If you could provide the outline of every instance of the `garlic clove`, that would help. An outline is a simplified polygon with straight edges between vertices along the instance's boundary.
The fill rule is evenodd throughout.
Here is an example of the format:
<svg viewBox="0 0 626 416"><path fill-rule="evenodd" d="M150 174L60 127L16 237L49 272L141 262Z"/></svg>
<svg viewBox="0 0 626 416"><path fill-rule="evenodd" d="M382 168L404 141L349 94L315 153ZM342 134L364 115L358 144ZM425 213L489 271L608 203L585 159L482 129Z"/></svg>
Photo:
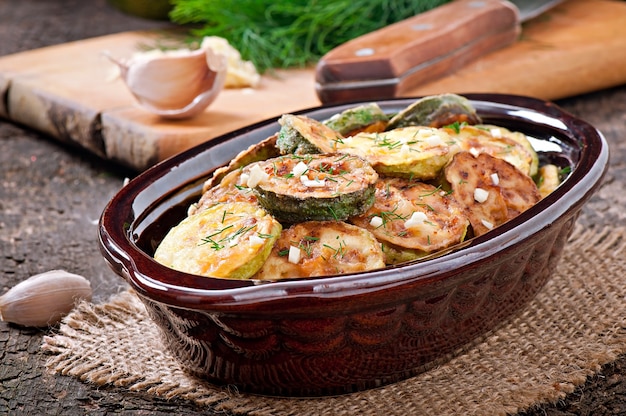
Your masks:
<svg viewBox="0 0 626 416"><path fill-rule="evenodd" d="M24 326L35 327L44 327L54 325L70 312L80 300L91 301L92 293L90 282L82 276L62 270L54 270L35 275L19 283L0 297L0 319L9 322Z"/></svg>
<svg viewBox="0 0 626 416"><path fill-rule="evenodd" d="M226 79L227 61L225 56L216 53L211 49L207 47L192 51L185 49L161 53L147 53L138 55L126 62L117 60L107 55L119 67L121 76L130 91L142 107L153 113L166 118L188 118L199 114L211 104L222 90Z"/></svg>
<svg viewBox="0 0 626 416"><path fill-rule="evenodd" d="M205 36L201 43L201 48L209 48L216 53L224 55L226 59L227 65L226 78L224 88L242 88L247 87L256 88L260 83L261 77L256 68L252 62L243 60L239 51L235 48L231 46L227 39L217 36Z"/></svg>

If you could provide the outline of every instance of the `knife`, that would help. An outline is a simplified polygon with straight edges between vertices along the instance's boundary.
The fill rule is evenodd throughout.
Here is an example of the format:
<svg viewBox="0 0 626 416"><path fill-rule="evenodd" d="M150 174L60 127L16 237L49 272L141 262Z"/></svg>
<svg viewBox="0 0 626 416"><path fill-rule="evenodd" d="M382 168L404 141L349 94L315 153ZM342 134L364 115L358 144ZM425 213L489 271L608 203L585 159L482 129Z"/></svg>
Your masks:
<svg viewBox="0 0 626 416"><path fill-rule="evenodd" d="M513 43L517 40L521 32L521 23L538 16L565 0L456 0L433 9L346 42L324 55L317 64L315 71L315 86L317 95L323 104L330 104L361 100L373 100L397 97L412 88L453 72L472 60Z"/></svg>

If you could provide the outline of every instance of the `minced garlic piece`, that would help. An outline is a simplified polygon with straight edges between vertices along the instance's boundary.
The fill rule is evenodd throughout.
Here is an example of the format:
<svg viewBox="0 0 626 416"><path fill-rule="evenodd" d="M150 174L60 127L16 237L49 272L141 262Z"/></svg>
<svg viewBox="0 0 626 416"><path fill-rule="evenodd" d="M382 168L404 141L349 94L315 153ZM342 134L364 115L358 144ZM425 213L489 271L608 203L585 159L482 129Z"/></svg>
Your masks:
<svg viewBox="0 0 626 416"><path fill-rule="evenodd" d="M301 256L301 251L298 247L292 246L291 245L289 249L288 260L289 262L295 264L299 263Z"/></svg>
<svg viewBox="0 0 626 416"><path fill-rule="evenodd" d="M303 162L302 161L297 164L296 164L292 170L293 175L296 176L301 176L309 169L307 165Z"/></svg>
<svg viewBox="0 0 626 416"><path fill-rule="evenodd" d="M250 170L250 175L247 180L247 186L252 188L258 185L261 181L265 180L270 176L258 165L254 165Z"/></svg>
<svg viewBox="0 0 626 416"><path fill-rule="evenodd" d="M501 129L497 128L493 128L491 129L490 130L490 134L495 138L500 138L502 137L502 133Z"/></svg>
<svg viewBox="0 0 626 416"><path fill-rule="evenodd" d="M443 140L437 135L432 135L425 139L425 141L426 143L431 146L440 146L444 144Z"/></svg>
<svg viewBox="0 0 626 416"><path fill-rule="evenodd" d="M383 219L379 216L373 216L371 219L369 224L373 227L379 228L382 224L383 226Z"/></svg>
<svg viewBox="0 0 626 416"><path fill-rule="evenodd" d="M266 240L257 234L254 235L252 235L249 239L250 244L254 246L260 245L264 243L265 241Z"/></svg>
<svg viewBox="0 0 626 416"><path fill-rule="evenodd" d="M405 222L405 226L406 228L410 228L415 227L421 225L427 220L427 215L422 212L413 212L413 213L410 218L406 221Z"/></svg>
<svg viewBox="0 0 626 416"><path fill-rule="evenodd" d="M479 203L483 203L484 202L488 199L489 193L488 191L481 188L476 188L474 191L474 200Z"/></svg>
<svg viewBox="0 0 626 416"><path fill-rule="evenodd" d="M309 179L306 175L301 175L300 178L302 184L307 187L323 187L326 185L326 181L322 178L321 180L317 178L313 179Z"/></svg>
<svg viewBox="0 0 626 416"><path fill-rule="evenodd" d="M490 230L494 228L494 225L490 222L484 219L482 219L481 222L486 228Z"/></svg>

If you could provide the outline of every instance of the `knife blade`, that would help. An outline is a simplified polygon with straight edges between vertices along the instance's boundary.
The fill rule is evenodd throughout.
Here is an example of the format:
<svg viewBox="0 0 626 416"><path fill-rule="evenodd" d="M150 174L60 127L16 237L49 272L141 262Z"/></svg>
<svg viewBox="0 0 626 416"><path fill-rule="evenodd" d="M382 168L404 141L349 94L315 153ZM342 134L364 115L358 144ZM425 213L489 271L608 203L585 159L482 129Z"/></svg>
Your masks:
<svg viewBox="0 0 626 416"><path fill-rule="evenodd" d="M515 42L521 33L521 23L538 16L565 0L456 0L344 43L324 55L317 64L315 71L315 86L317 95L323 104L339 103L360 100L371 100L397 97L407 90L453 72L473 60Z"/></svg>

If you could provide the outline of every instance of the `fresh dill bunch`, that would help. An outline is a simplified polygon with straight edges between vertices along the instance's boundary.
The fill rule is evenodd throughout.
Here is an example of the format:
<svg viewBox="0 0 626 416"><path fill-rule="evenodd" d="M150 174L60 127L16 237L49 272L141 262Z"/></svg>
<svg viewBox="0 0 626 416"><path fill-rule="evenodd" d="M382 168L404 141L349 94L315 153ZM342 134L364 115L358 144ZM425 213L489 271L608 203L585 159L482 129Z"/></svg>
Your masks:
<svg viewBox="0 0 626 416"><path fill-rule="evenodd" d="M183 25L192 24L191 35L200 38L207 36L219 36L228 40L231 45L239 51L244 59L252 61L260 73L272 68L304 67L315 63L326 53L335 47L354 38L446 3L451 0L176 0L172 0L173 8L170 14L171 21Z"/></svg>

